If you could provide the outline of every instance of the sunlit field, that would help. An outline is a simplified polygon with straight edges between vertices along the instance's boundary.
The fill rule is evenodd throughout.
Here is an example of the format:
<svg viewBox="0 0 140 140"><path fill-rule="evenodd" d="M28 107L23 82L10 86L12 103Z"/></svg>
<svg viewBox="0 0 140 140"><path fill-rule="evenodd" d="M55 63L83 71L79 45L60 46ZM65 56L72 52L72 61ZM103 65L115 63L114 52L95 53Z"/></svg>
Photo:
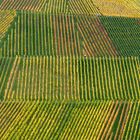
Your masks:
<svg viewBox="0 0 140 140"><path fill-rule="evenodd" d="M77 140L139 140L140 81L140 4L139 0L0 0L0 140Z"/></svg>

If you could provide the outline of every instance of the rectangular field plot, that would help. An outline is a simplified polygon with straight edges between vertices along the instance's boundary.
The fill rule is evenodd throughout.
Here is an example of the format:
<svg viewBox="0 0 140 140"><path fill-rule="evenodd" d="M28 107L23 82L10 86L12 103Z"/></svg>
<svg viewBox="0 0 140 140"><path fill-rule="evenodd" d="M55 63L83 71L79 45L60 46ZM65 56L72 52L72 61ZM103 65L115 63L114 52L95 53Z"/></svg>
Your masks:
<svg viewBox="0 0 140 140"><path fill-rule="evenodd" d="M63 103L51 102L52 103L44 102L0 102L1 113L0 118L0 139L17 139L21 138L28 139L60 139L60 140L69 139L75 140L80 139L86 139L90 140L97 139L138 139L139 125L139 116L140 104L137 102L124 102L102 101L98 101L94 102L88 103L74 102L67 102Z"/></svg>
<svg viewBox="0 0 140 140"><path fill-rule="evenodd" d="M117 17L100 17L100 20L103 25L105 28L110 38L114 44L119 55L124 56L139 56L140 58L140 18L135 18Z"/></svg>
<svg viewBox="0 0 140 140"><path fill-rule="evenodd" d="M4 38L0 40L0 56L6 57L25 56L74 56L105 57L128 56L140 56L140 22L140 18L129 18L117 17L95 16L87 15L89 16L81 15L72 15L56 14L54 15L50 14L46 14L42 12L21 11L17 11L11 26L9 22L8 25L2 26L2 30L0 34L6 34ZM7 19L11 18L8 15ZM6 29L8 30L6 33Z"/></svg>
<svg viewBox="0 0 140 140"><path fill-rule="evenodd" d="M0 84L2 85L0 91L1 99L8 100L61 100L79 100L83 101L88 100L138 100L140 96L139 87L139 59L134 57L128 58L86 58L82 57L78 58L58 57L31 57L23 58L17 57L15 58L6 58L8 59L0 58L1 62L0 69L2 74L0 78ZM5 70L7 74L4 74Z"/></svg>

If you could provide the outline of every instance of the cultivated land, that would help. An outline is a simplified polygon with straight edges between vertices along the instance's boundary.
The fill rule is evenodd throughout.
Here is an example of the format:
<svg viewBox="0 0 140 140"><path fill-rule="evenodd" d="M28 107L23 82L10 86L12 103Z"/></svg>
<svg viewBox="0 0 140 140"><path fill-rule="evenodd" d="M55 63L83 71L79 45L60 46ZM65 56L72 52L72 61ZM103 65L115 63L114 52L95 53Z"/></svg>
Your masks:
<svg viewBox="0 0 140 140"><path fill-rule="evenodd" d="M24 139L31 140L36 139L55 140L59 139L66 140L104 140L139 140L140 134L139 129L140 119L139 121L140 99L140 0L63 0L0 0L0 140L8 140L15 139L19 140Z"/></svg>
<svg viewBox="0 0 140 140"><path fill-rule="evenodd" d="M130 57L108 58L97 58L71 57L47 57L28 57L24 58L20 57L12 58L0 58L1 65L0 69L1 75L0 83L1 87L0 93L1 99L8 100L20 101L33 100L50 100L76 100L80 101L105 100L137 100L140 98L139 87L139 59L135 57Z"/></svg>

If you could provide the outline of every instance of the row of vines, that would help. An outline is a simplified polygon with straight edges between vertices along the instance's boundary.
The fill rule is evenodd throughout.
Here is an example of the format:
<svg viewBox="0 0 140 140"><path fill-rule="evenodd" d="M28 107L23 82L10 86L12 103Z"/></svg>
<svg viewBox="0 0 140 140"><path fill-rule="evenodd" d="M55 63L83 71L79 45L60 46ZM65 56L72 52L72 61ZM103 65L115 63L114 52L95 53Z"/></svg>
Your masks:
<svg viewBox="0 0 140 140"><path fill-rule="evenodd" d="M115 44L116 48L116 49L119 53L119 55L124 56L139 56L140 58L140 18L127 18L109 17L100 17L100 20L103 25L105 28L109 36L114 44Z"/></svg>
<svg viewBox="0 0 140 140"><path fill-rule="evenodd" d="M23 10L30 11L43 12L56 14L61 13L79 14L83 14L90 15L88 14L96 15L100 15L99 9L95 6L93 2L91 1L86 2L85 0L52 0L19 0L12 0L14 1L8 0L3 0L0 6L0 10Z"/></svg>
<svg viewBox="0 0 140 140"><path fill-rule="evenodd" d="M81 101L92 100L127 100L138 100L140 96L139 87L139 59L134 57L124 58L85 58L81 57L77 58L61 57L35 57L23 58L17 57L12 59L8 58L1 58L1 73L2 73L0 81L1 87L1 96L6 100L41 100L77 100ZM11 66L11 60L14 61ZM5 79L7 80L6 85L5 84ZM10 75L8 72L10 70ZM8 75L4 74L8 73Z"/></svg>
<svg viewBox="0 0 140 140"><path fill-rule="evenodd" d="M71 103L65 102L67 103L59 103L51 102L53 103L41 102L1 102L0 105L1 110L0 137L2 139L44 139L75 139L73 140L82 139L86 139L90 140L97 139L111 139L115 140L119 139L123 140L132 139L138 139L139 135L139 121L138 117L139 117L140 104L132 102L125 102L101 101L97 101L93 103L81 103L75 102Z"/></svg>
<svg viewBox="0 0 140 140"><path fill-rule="evenodd" d="M6 56L11 57L18 55L19 56L79 56L85 56L89 57L90 56L98 57L100 56L104 57L129 56L139 56L140 52L139 47L140 41L139 37L140 32L139 19L118 18L114 17L105 17L101 16L101 17L86 16L58 15L53 15L49 14L28 12L23 11L21 12L17 12L17 15L15 21L4 39L1 40L1 48L0 55L4 57Z"/></svg>
<svg viewBox="0 0 140 140"><path fill-rule="evenodd" d="M14 11L0 11L0 39L3 38L8 30L9 26L10 28L10 23L13 22L13 21L16 16L16 12Z"/></svg>
<svg viewBox="0 0 140 140"><path fill-rule="evenodd" d="M129 11L130 0L116 1L98 0L100 1L90 0L0 0L0 140L22 139L29 140L35 139L39 140L43 139L54 140L60 139L65 140L126 140L139 140L139 131L140 91L140 18L134 18L103 16L104 14L109 13L109 15L120 15L124 11L128 13L128 16L140 13L138 8L134 3L138 4L137 0L133 0L131 4L133 8ZM120 8L117 12L116 8ZM132 10L133 14L129 13Z"/></svg>

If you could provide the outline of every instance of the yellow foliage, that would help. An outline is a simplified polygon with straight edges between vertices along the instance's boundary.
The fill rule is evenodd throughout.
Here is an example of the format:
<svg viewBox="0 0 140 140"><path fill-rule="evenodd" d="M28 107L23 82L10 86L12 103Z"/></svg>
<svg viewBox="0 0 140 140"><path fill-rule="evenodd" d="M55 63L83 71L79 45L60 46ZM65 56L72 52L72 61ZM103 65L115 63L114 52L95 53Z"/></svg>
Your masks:
<svg viewBox="0 0 140 140"><path fill-rule="evenodd" d="M14 18L16 15L16 11L11 11L5 10L7 11L1 11L0 9L0 38L4 37L5 34L8 29L8 28L13 20L14 20Z"/></svg>
<svg viewBox="0 0 140 140"><path fill-rule="evenodd" d="M140 17L140 4L139 0L100 0L96 1L98 0L93 0L93 1L97 7L98 7L100 11L103 15L112 16L119 16L134 17Z"/></svg>

